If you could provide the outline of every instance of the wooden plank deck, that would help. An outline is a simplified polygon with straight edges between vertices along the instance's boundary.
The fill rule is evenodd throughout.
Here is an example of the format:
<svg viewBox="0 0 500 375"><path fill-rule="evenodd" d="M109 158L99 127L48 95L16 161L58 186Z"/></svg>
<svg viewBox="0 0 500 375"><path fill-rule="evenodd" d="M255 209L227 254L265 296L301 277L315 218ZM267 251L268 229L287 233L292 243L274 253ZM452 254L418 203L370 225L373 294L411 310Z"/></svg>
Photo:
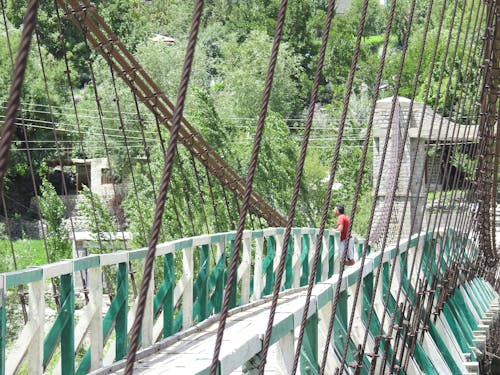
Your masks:
<svg viewBox="0 0 500 375"><path fill-rule="evenodd" d="M190 329L190 334L181 336L176 339L171 338L137 354L140 359L136 362L134 374L162 374L166 373L183 374L189 374L208 373L213 355L219 321L213 318L208 324L201 324ZM221 374L242 373L241 364L249 360L261 351L264 336L268 321L271 301L255 304L233 310L227 320L220 356ZM280 297L274 321L274 331L277 338L272 339L272 343L287 332L292 333L296 327L300 327L306 296L305 288L301 288L292 293L288 293ZM265 373L283 373L277 366L276 356L279 351L271 347ZM100 369L92 374L123 374L124 360L106 368ZM316 299L313 294L309 311L309 316L315 313L317 308ZM320 284L315 287L315 292L332 286L327 284ZM286 353L291 355L293 359L293 353Z"/></svg>

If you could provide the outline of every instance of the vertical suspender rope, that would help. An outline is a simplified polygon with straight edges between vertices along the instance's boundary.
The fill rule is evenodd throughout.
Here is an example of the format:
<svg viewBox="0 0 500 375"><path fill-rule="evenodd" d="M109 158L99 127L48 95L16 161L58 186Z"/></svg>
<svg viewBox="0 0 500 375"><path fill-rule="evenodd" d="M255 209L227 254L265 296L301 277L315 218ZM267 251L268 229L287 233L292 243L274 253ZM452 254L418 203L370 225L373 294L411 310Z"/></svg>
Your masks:
<svg viewBox="0 0 500 375"><path fill-rule="evenodd" d="M190 35L187 47L177 100L173 115L171 133L165 158L165 163L156 206L152 231L144 266L144 274L141 285L136 316L131 331L131 338L125 371L125 374L132 375L137 350L139 345L139 338L145 307L147 293L151 279L154 264L156 248L162 222L162 218L171 176L173 168L176 146L179 137L179 133L184 106L194 54L199 27L203 8L203 0L196 0L194 9Z"/></svg>
<svg viewBox="0 0 500 375"><path fill-rule="evenodd" d="M265 365L267 360L267 354L269 346L277 304L287 256L287 252L297 204L302 176L305 162L314 113L324 62L335 5L335 0L330 0L328 4L328 8L326 20L322 36L322 42L319 54L310 100L303 138L298 163L296 167L296 174L291 201L287 218L287 224L284 235L279 263L274 284L272 301L268 323L261 352L261 362L259 368L259 375L264 374ZM304 309L304 316L308 312Z"/></svg>
<svg viewBox="0 0 500 375"><path fill-rule="evenodd" d="M409 19L407 28L405 32L402 54L398 70L394 91L391 110L388 123L392 124L399 88L401 81L401 77L405 59L410 31L413 21L415 5L415 0L412 0L411 7L409 14ZM374 312L374 302L379 282L382 267L378 267L375 277L374 286L374 290L372 296L370 309L368 313L368 320L361 348L363 352L367 342L372 316ZM374 196L378 196L380 186L382 178L382 170L384 165L388 147L388 143L391 132L391 126L388 126L387 130L382 154L379 169ZM370 238L375 211L376 202L374 202L371 210L368 229L366 238ZM375 341L375 356L378 349L378 345L380 338L376 336ZM383 243L381 249L381 255L383 258L385 243ZM377 357L373 356L372 361L372 369L373 367Z"/></svg>
<svg viewBox="0 0 500 375"><path fill-rule="evenodd" d="M15 121L20 102L22 87L24 79L30 47L33 32L36 26L36 19L39 2L38 0L31 0L28 4L26 12L23 21L23 28L13 73L11 88L9 94L9 98L4 116L4 123L0 138L0 189L2 192L2 201L5 212L7 215L7 208L4 197L4 182L8 163L10 146L15 129ZM26 322L27 316L25 309L24 296L24 291L20 289L19 292L23 309L23 315ZM13 246L11 242L11 250L14 255Z"/></svg>
<svg viewBox="0 0 500 375"><path fill-rule="evenodd" d="M243 198L234 245L234 249L232 254L229 273L224 292L224 297L218 329L213 358L210 369L210 375L216 375L218 370L218 360L228 312L231 293L236 275L236 271L239 260L239 256L246 216L248 212L250 203L250 197L252 193L252 185L255 172L257 165L261 141L262 139L269 100L274 76L274 72L277 60L283 27L285 19L288 2L287 0L282 0L280 4L271 53L260 110L249 167L246 180Z"/></svg>
<svg viewBox="0 0 500 375"><path fill-rule="evenodd" d="M411 302L410 300L410 296L406 295L403 311L405 311L408 305L410 309L407 319L408 321L412 321L412 316L415 312L415 319L421 317L419 313L423 300L418 303L415 299L417 294L414 294ZM430 82L431 77L430 74L426 85L423 112L421 119L421 124L422 124L425 112L427 99L429 94ZM403 363L403 355L406 349L406 345L404 345L409 334L409 327L405 332L403 340L403 347L400 354L399 363ZM416 287L420 283L424 284L420 277L423 276L421 269L421 259L417 268L416 267L417 277L415 285ZM415 264L417 256L415 251L412 262L410 273L407 279L412 280L415 269ZM423 174L418 183L417 194L417 202L414 204L418 207L420 199L420 193L423 181ZM436 53L438 44L436 41L433 57L429 71L432 71L435 63ZM422 224L423 216L425 212L425 206L419 223L412 228L420 228ZM476 28L478 17L480 7L477 7L474 29L475 31ZM468 64L470 62L472 54L471 54L473 42L472 37L469 52ZM416 223L416 209L413 214L412 223ZM430 141L428 139L423 149L427 149ZM420 237L418 237L416 247L417 248L420 241ZM433 122L429 131L432 135ZM441 27L440 26L437 39L439 39L440 31ZM442 17L445 8L443 5L442 12ZM468 88L471 80L468 80L467 87ZM415 331L412 331L413 338L415 335ZM409 241L411 237L411 233L410 232L408 240ZM396 354L397 350L394 350L394 355ZM439 25L442 26L442 20ZM411 163L415 163L414 159ZM415 324L419 324L418 320ZM465 70L468 71L468 66ZM468 92L467 88L465 92Z"/></svg>
<svg viewBox="0 0 500 375"><path fill-rule="evenodd" d="M365 138L363 145L363 157L360 164L357 176L356 188L351 209L351 223L348 232L347 238L351 236L352 228L354 223L357 204L360 194L360 189L364 174L364 169L366 162L366 155L369 147L375 113L376 104L379 94L381 80L385 65L385 61L396 8L396 0L392 0L384 37L384 42L376 77L375 88L372 99ZM368 249L367 240L363 247L363 252L361 260L357 285L353 303L353 310L351 314L346 336L346 342L344 345L344 351L342 355L342 361L347 356L348 344L353 324L355 309L357 305L357 299L359 295L364 266ZM321 368L326 368L326 363L329 343L326 343L323 354ZM363 363L357 363L355 372L359 373ZM362 347L360 353L364 352L364 347ZM341 364L340 368L344 367Z"/></svg>

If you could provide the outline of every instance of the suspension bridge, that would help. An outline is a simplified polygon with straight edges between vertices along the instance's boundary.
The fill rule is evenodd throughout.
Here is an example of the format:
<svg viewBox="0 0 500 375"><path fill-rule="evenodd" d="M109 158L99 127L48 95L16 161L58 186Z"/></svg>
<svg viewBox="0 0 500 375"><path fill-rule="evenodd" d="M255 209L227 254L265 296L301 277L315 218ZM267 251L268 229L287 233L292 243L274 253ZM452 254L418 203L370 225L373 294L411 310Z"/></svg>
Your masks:
<svg viewBox="0 0 500 375"><path fill-rule="evenodd" d="M241 176L226 158L183 113L204 2L194 1L193 19L175 105L100 16L97 6L86 0L58 0L53 4L69 90L72 98L76 136L69 142L79 158L68 156L62 125L53 119L56 108L46 105L50 120L45 126L51 131L57 154L48 164L59 167L59 195L72 203L88 195L85 205L95 218L91 235L78 229L78 210L74 208L67 221L73 258L0 274L0 374L138 373L227 374L235 373L320 374L346 373L463 374L495 373L498 363L500 320L498 169L500 154L498 111L498 83L500 71L500 3L494 0L480 2L430 1L423 17L423 33L410 99L402 99L399 90L415 15L415 0L409 6L400 62L389 98L378 98L396 10L396 0L387 5L388 17L373 94L360 149L348 236L353 236L355 264L347 267L348 248L337 229L332 229L332 198L365 25L368 1L364 1L343 102L319 219L308 227L295 226L301 186L335 2L329 2L293 184L290 201L286 216L253 187L288 1L281 1L266 79L262 99L246 176ZM28 161L39 222L44 223L33 160L36 151L26 130L41 124L26 117L21 94L27 63L38 45L40 64L44 65L36 27L38 1L28 1L18 53L12 52L12 85L5 108L0 146L0 172L3 210L13 258L16 265L5 187L16 136L20 135ZM85 116L79 110L64 41L69 24L78 29L88 54L86 62L97 109L93 114L105 157L100 159L87 158L80 124ZM107 196L119 218L117 198L124 187L116 178L116 164L109 141L119 137L131 175L130 190L136 216L121 220L117 232L108 231L97 195ZM98 53L112 77L116 120L108 125L94 69L95 57ZM352 229L357 217L365 168L373 168L373 197L367 232L357 236ZM431 58L430 71L439 78L433 107L430 82L424 83L423 101L415 102L423 58ZM200 221L204 231L171 239L165 234L176 221L189 227ZM125 88L136 111L130 118L119 106ZM439 22L435 45L425 46L431 18ZM47 256L53 244L49 225L39 225ZM442 28L445 10L451 12L456 30ZM156 146L162 157L161 168L156 168L150 154ZM143 191L151 191L156 207L149 213ZM131 155L130 142L134 137L140 141L142 152ZM446 49L438 54L438 39L446 40ZM142 229L130 235L127 225L135 224ZM450 85L455 75L461 77L460 88ZM89 253L89 238L99 250ZM438 103L450 106L438 114ZM149 185L137 187L145 175ZM368 165L368 153L373 154L373 166ZM148 246L134 246L131 238ZM448 58L454 70L446 71ZM195 178L189 183L187 168ZM70 165L76 173L63 172Z"/></svg>

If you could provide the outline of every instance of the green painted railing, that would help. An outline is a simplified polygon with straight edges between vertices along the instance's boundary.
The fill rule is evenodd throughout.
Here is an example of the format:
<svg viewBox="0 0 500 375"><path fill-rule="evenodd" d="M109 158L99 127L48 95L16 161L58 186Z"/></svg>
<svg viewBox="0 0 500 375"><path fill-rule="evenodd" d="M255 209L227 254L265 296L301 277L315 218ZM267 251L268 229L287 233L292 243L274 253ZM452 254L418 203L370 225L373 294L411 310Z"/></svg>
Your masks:
<svg viewBox="0 0 500 375"><path fill-rule="evenodd" d="M0 275L0 360L0 374L15 372L27 365L31 371L40 372L59 365L63 374L82 374L106 364L106 358L116 361L125 357L128 349L128 332L135 307L133 297L129 294L128 265L130 261L142 261L146 253L145 248L126 252L122 251L110 254L92 256ZM160 265L155 275L159 280L147 303L152 305L143 325L143 346L150 345L159 339L164 338L204 320L221 310L228 263L233 251L235 232L230 232L183 239L162 244L157 247L157 260ZM280 228L270 228L265 230L245 232L241 261L230 301L231 307L247 303L272 293L279 254L281 249L284 230ZM6 332L7 322L6 313L10 308L15 310L18 306L5 306L5 298L12 295L19 285L36 285L43 296L50 279L57 279L56 283L60 285L60 309L49 331L44 335L46 302L41 297L36 302L30 292L29 301L39 316L32 316L31 311L28 323L21 332ZM317 240L317 230L308 228L295 228L287 249L292 250L288 257L283 289L297 287L308 278L311 245ZM339 241L339 233L326 231L321 244L328 244L323 256L318 281L320 281L322 268L328 271L323 280L333 273L335 243ZM80 276L80 270L87 274L88 286L101 301L95 301L91 292L89 304L75 311L75 278ZM116 275L116 285L106 286L114 290L114 296L107 310L104 306L107 296L103 294L103 282L100 276L103 267L111 268ZM19 338L7 347L6 336ZM43 343L34 337L41 333L44 338ZM112 357L107 349L110 343L113 351ZM92 326L100 330L100 335L92 330ZM84 353L79 361L77 353ZM42 355L37 354L41 345Z"/></svg>
<svg viewBox="0 0 500 375"><path fill-rule="evenodd" d="M62 374L83 374L125 357L128 347L128 334L135 311L135 299L130 293L128 283L128 262L142 262L146 253L145 248L131 251L92 256L0 275L0 374L15 373L25 368L29 374L59 367ZM156 286L149 291L141 338L143 348L203 321L221 310L228 263L234 248L235 232L230 232L183 239L157 245ZM335 283L342 282L334 325L333 347L336 354L343 352L349 313L360 270L359 263L345 270L342 281L337 279L339 238L338 232L325 232L323 238L318 238L316 229L294 228L289 244L282 290L297 288L307 284L316 242L321 240L321 251L316 280L330 286L317 297L317 312L308 317L301 357L301 373L316 373L318 368L318 327L323 320L320 310L331 303ZM424 373L453 373L474 367L478 334L491 314L491 306L498 303L498 296L488 284L478 278L465 283L449 297L441 315L429 325L429 334L422 343L418 342L410 367ZM378 303L371 320L369 347L379 333L386 335L385 329L380 329L381 305L388 295L390 313L400 314L395 298L399 286L412 297L416 289L404 266L405 257L418 256L433 270L425 275L438 272L443 276L449 264L438 267L431 260L437 251L443 251L447 260L456 243L464 248L464 238L451 230L444 234L421 234L398 246L370 253L367 257L361 280L363 293L356 311L358 321L366 327L374 289L374 271L382 266L382 275L375 299ZM236 279L230 301L232 307L248 304L270 294L274 288L276 268L282 251L283 228L270 228L262 231L246 231ZM9 311L18 309L17 305L6 305L6 300L13 301L19 285L28 286L30 311L28 323L19 332L7 331ZM45 295L50 279L56 279L60 289L60 308L49 331L44 334L46 304ZM89 302L85 305L75 294L75 278L80 277L80 270L86 274ZM114 290L114 297L106 308L108 298L103 291L103 266L116 276L115 285L105 286ZM294 323L287 320L274 327L272 343L293 331ZM347 362L356 360L354 353L359 343L359 334L349 337ZM466 242L467 260L473 260L476 252L472 244ZM380 352L392 356L391 342L382 342ZM372 359L365 354L361 373L367 373ZM393 265L398 267L393 284L389 285L389 273ZM364 243L357 238L355 242L358 256ZM445 348L436 354L434 348ZM7 338L17 337L7 344Z"/></svg>

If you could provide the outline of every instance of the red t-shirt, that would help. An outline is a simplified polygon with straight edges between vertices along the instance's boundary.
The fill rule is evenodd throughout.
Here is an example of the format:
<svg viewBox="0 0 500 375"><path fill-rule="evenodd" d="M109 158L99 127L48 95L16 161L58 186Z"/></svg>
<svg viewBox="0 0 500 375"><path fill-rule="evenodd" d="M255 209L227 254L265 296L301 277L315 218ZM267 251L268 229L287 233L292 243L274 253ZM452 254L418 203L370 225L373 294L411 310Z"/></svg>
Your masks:
<svg viewBox="0 0 500 375"><path fill-rule="evenodd" d="M337 219L337 228L339 225L343 225L342 232L341 230L340 240L342 241L346 239L350 223L350 219L344 214L340 214Z"/></svg>

